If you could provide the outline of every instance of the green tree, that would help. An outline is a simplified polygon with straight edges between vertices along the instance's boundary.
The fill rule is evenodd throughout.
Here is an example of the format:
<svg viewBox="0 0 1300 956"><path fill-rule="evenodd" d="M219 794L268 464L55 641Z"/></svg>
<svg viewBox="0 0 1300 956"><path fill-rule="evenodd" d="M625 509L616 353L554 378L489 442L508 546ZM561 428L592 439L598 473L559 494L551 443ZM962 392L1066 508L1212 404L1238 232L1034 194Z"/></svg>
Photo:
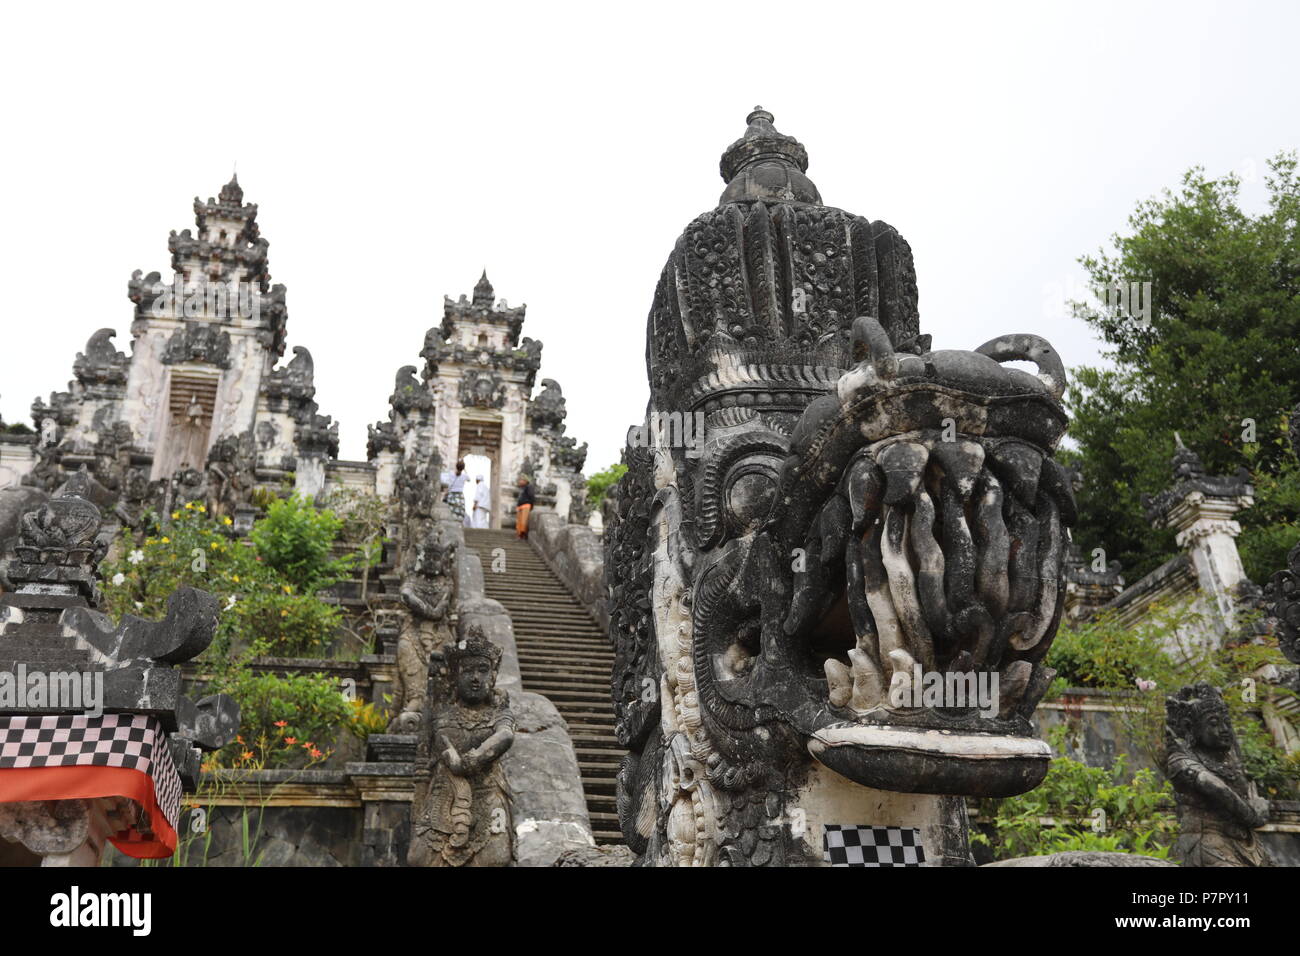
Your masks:
<svg viewBox="0 0 1300 956"><path fill-rule="evenodd" d="M1249 467L1259 476L1281 474L1291 452L1277 437L1278 418L1300 400L1300 352L1294 341L1300 322L1300 191L1294 152L1270 160L1265 210L1250 215L1239 206L1240 179L1230 174L1212 180L1198 167L1186 173L1178 189L1140 203L1129 221L1130 235L1112 237L1113 249L1080 259L1097 290L1150 282L1150 309L1118 306L1098 311L1078 303L1075 310L1104 338L1114 369L1076 368L1068 399L1077 454L1067 456L1083 470L1084 483L1079 496L1080 520L1075 537L1088 549L1099 547L1122 562L1129 581L1153 569L1171 553L1172 535L1151 533L1139 498L1168 486L1175 431L1214 474ZM1274 561L1279 545L1261 541L1279 524L1294 521L1295 481L1285 479L1276 499L1266 497L1274 486L1260 478L1259 515L1244 515L1245 546ZM1256 443L1245 442L1247 419L1255 424Z"/></svg>
<svg viewBox="0 0 1300 956"><path fill-rule="evenodd" d="M627 470L627 466L617 462L594 474L587 479L587 494L588 504L593 508L598 508L607 493L620 480Z"/></svg>

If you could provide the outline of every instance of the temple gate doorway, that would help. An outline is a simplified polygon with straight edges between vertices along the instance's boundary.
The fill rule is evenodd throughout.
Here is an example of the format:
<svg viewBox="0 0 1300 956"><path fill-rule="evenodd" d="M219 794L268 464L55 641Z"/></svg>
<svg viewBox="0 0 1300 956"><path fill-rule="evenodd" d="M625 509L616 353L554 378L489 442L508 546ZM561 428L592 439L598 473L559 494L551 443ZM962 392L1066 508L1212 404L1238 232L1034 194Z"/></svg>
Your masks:
<svg viewBox="0 0 1300 956"><path fill-rule="evenodd" d="M503 528L503 503L500 488L501 439L502 435L501 422L497 420L468 420L462 417L457 460L464 460L468 477L465 494L466 514L472 514L475 479L481 473L490 490L490 498L488 528Z"/></svg>

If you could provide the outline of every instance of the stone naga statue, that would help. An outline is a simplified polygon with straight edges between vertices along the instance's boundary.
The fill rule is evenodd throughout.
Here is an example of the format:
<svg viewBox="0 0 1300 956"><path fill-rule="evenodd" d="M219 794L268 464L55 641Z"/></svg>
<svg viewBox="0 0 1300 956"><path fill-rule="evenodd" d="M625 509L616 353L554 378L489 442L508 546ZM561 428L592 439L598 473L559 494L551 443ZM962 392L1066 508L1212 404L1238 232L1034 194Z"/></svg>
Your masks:
<svg viewBox="0 0 1300 956"><path fill-rule="evenodd" d="M771 115L758 108L721 162L727 186L719 205L687 226L661 275L649 317L647 357L651 394L646 423L632 429L606 540L619 740L629 749L619 775L621 828L648 864L783 864L823 860L825 825L916 826L931 861L970 862L959 795L1006 796L1032 789L1045 776L1051 750L1033 734L1028 720L1054 673L1042 664L1059 622L1063 592L1061 568L1075 511L1068 475L1050 456L1065 429L1063 364L1048 342L1034 334L1002 335L972 352L933 349L920 332L912 251L894 228L822 204L800 143L774 130ZM906 705L919 674L979 681L992 692L991 707ZM919 818L889 793L934 795ZM1003 363L1014 359L1036 363L1037 375Z"/></svg>
<svg viewBox="0 0 1300 956"><path fill-rule="evenodd" d="M431 673L432 689L427 706L429 734L426 748L430 769L429 784L417 786L412 812L412 835L408 864L414 866L508 866L514 860L514 834L511 810L512 797L500 760L513 744L515 724L504 693L494 687L502 652L476 625L468 626L464 639L444 646L438 668Z"/></svg>
<svg viewBox="0 0 1300 956"><path fill-rule="evenodd" d="M1204 682L1184 687L1166 702L1166 774L1174 786L1180 832L1173 854L1186 866L1273 866L1271 858L1254 831L1269 820L1268 802L1259 796L1242 763L1228 709L1218 689Z"/></svg>
<svg viewBox="0 0 1300 956"><path fill-rule="evenodd" d="M410 614L399 640L397 652L397 672L392 701L393 716L388 731L394 733L412 733L418 730L425 705L429 661L435 650L451 637L449 618L457 545L454 540L444 541L435 527L428 530L415 549L412 572L404 581L400 590L401 599Z"/></svg>

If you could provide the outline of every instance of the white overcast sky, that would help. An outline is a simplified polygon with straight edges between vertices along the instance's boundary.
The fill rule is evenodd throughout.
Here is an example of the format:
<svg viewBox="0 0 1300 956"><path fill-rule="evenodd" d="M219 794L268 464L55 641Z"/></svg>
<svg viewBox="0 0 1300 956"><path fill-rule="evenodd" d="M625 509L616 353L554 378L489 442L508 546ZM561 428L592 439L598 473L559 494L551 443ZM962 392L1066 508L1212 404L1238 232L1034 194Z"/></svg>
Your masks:
<svg viewBox="0 0 1300 956"><path fill-rule="evenodd" d="M529 306L525 332L545 342L541 377L558 378L569 401L569 433L590 443L588 473L617 460L626 427L642 417L646 397L644 326L658 274L680 230L719 197L718 158L759 103L810 151L810 174L827 203L894 224L912 243L918 271L922 325L940 348L972 348L999 333L1033 330L1049 338L1072 366L1098 361L1099 344L1060 304L1068 285L1083 278L1075 260L1123 227L1136 202L1174 184L1189 165L1243 173L1257 202L1265 158L1300 141L1296 50L1300 3L1069 3L1065 4L656 3L279 4L273 3L6 5L0 16L5 228L0 231L0 277L4 291L0 410L6 422L26 421L33 396L66 387L75 354L98 327L118 329L117 347L130 351L127 281L133 269L168 271L167 232L192 226L191 198L215 195L235 164L248 201L257 202L274 280L288 285L288 344L311 348L321 411L341 422L342 458L363 458L367 423L385 417L395 369L418 360L425 329L440 322L443 294L468 293L485 265L500 297Z"/></svg>

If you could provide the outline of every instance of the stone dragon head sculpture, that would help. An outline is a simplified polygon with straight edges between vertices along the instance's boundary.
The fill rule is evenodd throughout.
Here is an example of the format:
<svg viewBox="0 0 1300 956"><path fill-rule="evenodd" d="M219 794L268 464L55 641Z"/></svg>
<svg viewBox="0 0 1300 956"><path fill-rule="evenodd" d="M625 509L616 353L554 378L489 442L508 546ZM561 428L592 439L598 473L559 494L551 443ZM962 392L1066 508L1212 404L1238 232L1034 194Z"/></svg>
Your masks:
<svg viewBox="0 0 1300 956"><path fill-rule="evenodd" d="M646 424L632 429L605 543L616 665L612 687L620 740L629 750L619 774L619 808L624 835L648 863L698 865L811 862L821 857L812 822L898 822L853 817L864 793L950 795L940 818L965 825L952 795L1007 796L1034 788L1045 774L1051 751L1031 733L1029 718L1054 673L1041 663L1056 631L1063 601L1062 564L1075 511L1068 475L1050 456L1066 427L1064 366L1050 344L1034 334L1002 335L973 351L933 350L920 331L912 250L894 227L821 204L802 145L773 128L771 114L756 108L744 136L724 153L721 203L686 227L662 273L648 320L647 362L651 391ZM906 692L930 673L994 687L994 707L924 706ZM931 856L963 856L945 835ZM1004 362L1033 362L1037 375Z"/></svg>

